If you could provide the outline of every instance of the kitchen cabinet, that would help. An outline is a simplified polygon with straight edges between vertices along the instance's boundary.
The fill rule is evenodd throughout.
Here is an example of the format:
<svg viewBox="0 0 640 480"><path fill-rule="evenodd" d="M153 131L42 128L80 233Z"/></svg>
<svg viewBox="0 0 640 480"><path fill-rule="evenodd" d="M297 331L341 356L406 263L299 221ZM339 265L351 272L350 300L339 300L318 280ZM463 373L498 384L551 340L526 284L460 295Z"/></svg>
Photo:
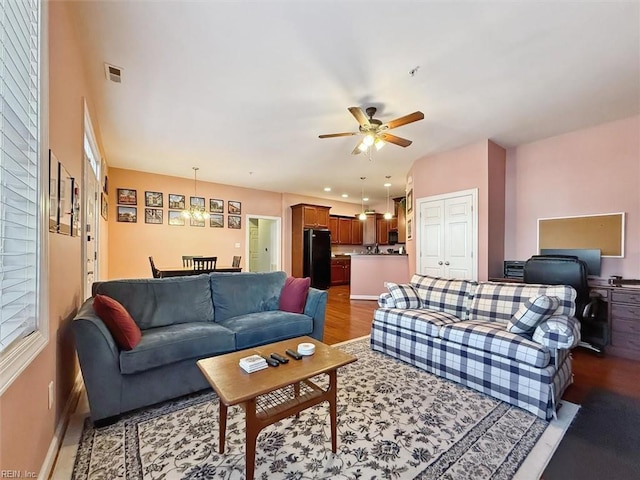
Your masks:
<svg viewBox="0 0 640 480"><path fill-rule="evenodd" d="M382 214L376 214L376 242L379 245L388 245L388 235L390 220L386 220Z"/></svg>
<svg viewBox="0 0 640 480"><path fill-rule="evenodd" d="M291 261L291 275L298 278L304 277L303 266L303 253L304 249L303 236L305 228L326 229L329 227L329 215L330 207L317 205L305 204L297 204L291 206Z"/></svg>
<svg viewBox="0 0 640 480"><path fill-rule="evenodd" d="M352 219L351 227L352 233L352 245L363 245L363 222L356 217Z"/></svg>
<svg viewBox="0 0 640 480"><path fill-rule="evenodd" d="M339 238L339 226L338 217L332 216L330 216L329 221L329 229L331 233L331 243L334 244L338 244L340 243Z"/></svg>
<svg viewBox="0 0 640 480"><path fill-rule="evenodd" d="M331 263L331 286L350 284L350 269L351 262L350 258L332 258Z"/></svg>
<svg viewBox="0 0 640 480"><path fill-rule="evenodd" d="M344 218L340 217L338 220L338 228L339 244L348 245L352 244L352 219L348 218Z"/></svg>
<svg viewBox="0 0 640 480"><path fill-rule="evenodd" d="M363 236L362 245L373 245L377 242L376 233L376 214L366 214L366 220L360 220L363 226Z"/></svg>

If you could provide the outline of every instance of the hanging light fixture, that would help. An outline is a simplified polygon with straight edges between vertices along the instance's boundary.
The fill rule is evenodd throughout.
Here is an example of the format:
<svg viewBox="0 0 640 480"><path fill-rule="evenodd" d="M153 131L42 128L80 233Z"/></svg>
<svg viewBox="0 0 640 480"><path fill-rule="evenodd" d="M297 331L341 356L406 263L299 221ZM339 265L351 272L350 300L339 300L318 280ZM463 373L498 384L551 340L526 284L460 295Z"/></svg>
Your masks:
<svg viewBox="0 0 640 480"><path fill-rule="evenodd" d="M359 219L364 221L365 219L366 221L366 214L364 208L364 180L367 178L363 176L364 177L360 177L360 178L362 182L361 201L361 212L359 215Z"/></svg>
<svg viewBox="0 0 640 480"><path fill-rule="evenodd" d="M200 221L207 219L210 217L209 213L205 211L207 210L203 202L203 205L195 205L191 204L189 208L182 211L182 217L188 218ZM199 167L191 167L194 171L194 197L192 198L197 198L197 172L199 169Z"/></svg>
<svg viewBox="0 0 640 480"><path fill-rule="evenodd" d="M392 218L392 214L390 211L389 205L390 201L389 187L391 186L391 183L389 183L390 176L388 175L385 177L387 181L384 185L387 189L387 203L386 212L384 215L384 219L389 220L393 219Z"/></svg>

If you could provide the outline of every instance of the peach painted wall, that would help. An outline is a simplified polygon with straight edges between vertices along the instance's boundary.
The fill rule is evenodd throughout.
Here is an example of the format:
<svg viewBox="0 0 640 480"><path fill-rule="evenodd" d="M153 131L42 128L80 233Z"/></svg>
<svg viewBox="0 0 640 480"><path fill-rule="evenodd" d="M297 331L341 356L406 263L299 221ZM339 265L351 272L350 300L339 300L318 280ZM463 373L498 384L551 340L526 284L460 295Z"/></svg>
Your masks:
<svg viewBox="0 0 640 480"><path fill-rule="evenodd" d="M219 265L230 265L234 254L243 256L241 266L245 267L246 237L246 215L261 215L282 218L282 249L281 254L283 270L290 272L291 212L290 206L299 203L306 203L329 206L332 214L352 215L359 209L352 204L311 197L271 192L200 181L197 184L197 196L204 197L208 207L209 198L225 199L225 222L227 221L226 200L240 201L242 209L242 228L238 230L223 228L181 226L168 226L168 193L185 194L187 204L194 191L193 179L182 178L116 168L110 168L109 173L109 240L108 244L109 278L136 278L151 277L151 272L148 257L152 255L157 266L175 266L181 264L181 255L213 255L218 257ZM137 190L137 223L117 222L117 188L128 188ZM158 191L164 193L163 224L145 224L144 219L144 191Z"/></svg>
<svg viewBox="0 0 640 480"><path fill-rule="evenodd" d="M419 199L435 195L450 193L469 189L478 188L478 219L479 223L478 234L478 280L488 279L489 207L488 174L488 141L486 140L452 151L421 158L414 163L409 174L412 178L414 203L413 219L415 229L416 217L415 203ZM412 276L416 270L416 248L415 239L407 242L407 252L409 256L409 271Z"/></svg>
<svg viewBox="0 0 640 480"><path fill-rule="evenodd" d="M524 260L537 253L537 218L595 214L617 212L626 212L626 258L603 258L601 277L617 274L627 278L640 278L640 116L612 122L509 149L507 153L507 198L505 259Z"/></svg>
<svg viewBox="0 0 640 480"><path fill-rule="evenodd" d="M33 472L39 472L53 438L56 426L70 393L78 371L69 324L82 300L81 259L80 237L72 237L49 233L49 258L48 277L44 282L44 288L49 288L49 306L50 340L47 346L0 397L0 437L2 468ZM82 178L83 97L89 96L79 49L67 4L62 2L47 2L49 25L49 145L72 176ZM48 410L47 388L50 381L54 381L54 406Z"/></svg>
<svg viewBox="0 0 640 480"><path fill-rule="evenodd" d="M489 277L501 277L503 273L504 250L505 236L505 193L506 149L489 140L488 145L487 177L488 183L488 229L487 227L488 238L487 265Z"/></svg>

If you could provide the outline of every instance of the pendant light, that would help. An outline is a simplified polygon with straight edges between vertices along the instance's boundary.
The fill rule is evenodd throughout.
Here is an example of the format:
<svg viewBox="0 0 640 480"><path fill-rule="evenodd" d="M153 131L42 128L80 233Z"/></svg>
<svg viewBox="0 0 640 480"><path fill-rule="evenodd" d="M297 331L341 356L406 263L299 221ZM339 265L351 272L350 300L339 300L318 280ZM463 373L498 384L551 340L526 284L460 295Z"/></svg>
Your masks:
<svg viewBox="0 0 640 480"><path fill-rule="evenodd" d="M391 183L389 183L390 176L388 175L385 177L387 181L384 185L387 189L387 201L386 212L384 215L384 219L389 220L393 219L392 218L392 214L389 207L390 201L389 187L391 186Z"/></svg>
<svg viewBox="0 0 640 480"><path fill-rule="evenodd" d="M364 208L364 180L367 178L363 176L364 177L360 177L361 181L362 181L361 200L361 212L359 216L359 219L363 221L366 220L366 214Z"/></svg>
<svg viewBox="0 0 640 480"><path fill-rule="evenodd" d="M182 210L182 216L186 218L195 219L193 220L201 221L209 218L210 216L208 212L206 212L206 206L190 205L189 209ZM199 169L199 167L191 167L194 171L194 197L197 197L197 172Z"/></svg>

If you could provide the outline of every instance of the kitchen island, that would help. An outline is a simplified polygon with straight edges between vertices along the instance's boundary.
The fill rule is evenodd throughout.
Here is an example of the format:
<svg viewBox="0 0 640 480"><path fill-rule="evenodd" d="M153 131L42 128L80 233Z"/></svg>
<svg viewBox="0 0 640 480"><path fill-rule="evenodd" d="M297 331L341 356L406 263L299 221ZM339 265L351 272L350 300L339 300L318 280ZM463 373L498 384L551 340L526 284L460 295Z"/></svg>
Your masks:
<svg viewBox="0 0 640 480"><path fill-rule="evenodd" d="M350 299L357 300L377 300L380 294L386 292L385 282L402 283L408 283L410 279L408 258L407 254L351 254L351 272Z"/></svg>

